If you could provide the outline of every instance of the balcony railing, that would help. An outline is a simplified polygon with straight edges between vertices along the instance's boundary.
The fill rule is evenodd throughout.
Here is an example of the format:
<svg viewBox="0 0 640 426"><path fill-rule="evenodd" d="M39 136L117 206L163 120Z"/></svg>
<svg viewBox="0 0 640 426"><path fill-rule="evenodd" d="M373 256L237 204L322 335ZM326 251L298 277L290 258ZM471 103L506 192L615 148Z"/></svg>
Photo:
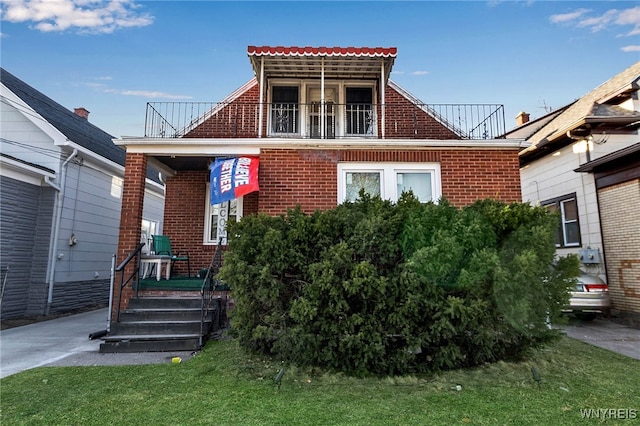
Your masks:
<svg viewBox="0 0 640 426"><path fill-rule="evenodd" d="M317 138L327 139L342 138L429 139L462 139L477 140L502 138L505 132L504 106L497 104L436 104L388 103L384 104L286 103L260 104L256 103L155 102L147 104L145 124L145 138L249 138L268 137Z"/></svg>

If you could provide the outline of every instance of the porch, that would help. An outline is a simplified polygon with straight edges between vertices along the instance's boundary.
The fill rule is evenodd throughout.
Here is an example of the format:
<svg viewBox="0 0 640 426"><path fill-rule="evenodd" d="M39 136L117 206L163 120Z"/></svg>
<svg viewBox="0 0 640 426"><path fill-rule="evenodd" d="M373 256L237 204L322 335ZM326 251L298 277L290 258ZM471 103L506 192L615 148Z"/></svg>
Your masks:
<svg viewBox="0 0 640 426"><path fill-rule="evenodd" d="M129 352L141 352L192 351L199 350L209 338L222 332L227 326L227 308L231 303L229 287L217 280L216 275L221 263L221 251L216 250L209 267L201 270L195 276L187 275L170 275L165 278L157 279L155 273L145 278L142 273L142 249L145 244L141 243L116 268L114 255L112 301L108 328L101 338L103 342L100 346L100 353Z"/></svg>

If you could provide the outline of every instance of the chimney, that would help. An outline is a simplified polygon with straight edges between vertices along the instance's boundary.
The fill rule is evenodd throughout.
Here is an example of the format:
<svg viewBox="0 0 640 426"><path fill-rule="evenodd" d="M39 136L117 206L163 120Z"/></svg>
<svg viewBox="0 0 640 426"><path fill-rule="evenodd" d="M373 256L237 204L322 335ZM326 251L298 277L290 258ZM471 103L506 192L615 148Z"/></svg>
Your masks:
<svg viewBox="0 0 640 426"><path fill-rule="evenodd" d="M90 113L86 108L82 107L79 107L74 109L74 113L80 117L86 120L88 120L89 113Z"/></svg>
<svg viewBox="0 0 640 426"><path fill-rule="evenodd" d="M520 126L528 122L529 122L530 116L531 115L525 112L520 112L516 117L516 126Z"/></svg>

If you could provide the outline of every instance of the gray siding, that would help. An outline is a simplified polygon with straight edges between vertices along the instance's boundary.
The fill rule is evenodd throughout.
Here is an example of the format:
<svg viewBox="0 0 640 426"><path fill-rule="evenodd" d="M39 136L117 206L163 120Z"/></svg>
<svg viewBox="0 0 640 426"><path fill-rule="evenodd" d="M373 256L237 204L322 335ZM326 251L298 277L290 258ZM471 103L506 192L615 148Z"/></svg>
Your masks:
<svg viewBox="0 0 640 426"><path fill-rule="evenodd" d="M35 186L0 175L0 246L2 267L10 267L2 303L2 318L10 318L31 314L46 302L46 271L52 221L55 192L52 188Z"/></svg>

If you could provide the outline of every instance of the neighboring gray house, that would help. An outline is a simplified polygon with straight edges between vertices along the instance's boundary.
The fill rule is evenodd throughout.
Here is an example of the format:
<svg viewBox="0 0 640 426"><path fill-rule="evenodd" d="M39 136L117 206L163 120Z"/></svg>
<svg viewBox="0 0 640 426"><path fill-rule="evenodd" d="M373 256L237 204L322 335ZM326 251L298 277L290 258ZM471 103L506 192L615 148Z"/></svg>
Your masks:
<svg viewBox="0 0 640 426"><path fill-rule="evenodd" d="M9 269L1 301L1 319L7 319L68 310L108 303L112 258L117 250L125 156L125 151L112 142L113 137L88 121L88 110L81 108L70 111L0 67L0 136L1 140L0 163L0 267ZM164 204L164 186L157 171L148 168L143 217L143 234L161 233Z"/></svg>
<svg viewBox="0 0 640 426"><path fill-rule="evenodd" d="M639 61L574 102L531 122L525 114L521 114L521 125L507 134L507 138L525 138L531 145L520 152L522 200L548 206L560 212L562 221L556 241L558 255L576 253L581 257L583 271L603 277L608 283L614 309L623 312L640 313L640 133L640 63Z"/></svg>

